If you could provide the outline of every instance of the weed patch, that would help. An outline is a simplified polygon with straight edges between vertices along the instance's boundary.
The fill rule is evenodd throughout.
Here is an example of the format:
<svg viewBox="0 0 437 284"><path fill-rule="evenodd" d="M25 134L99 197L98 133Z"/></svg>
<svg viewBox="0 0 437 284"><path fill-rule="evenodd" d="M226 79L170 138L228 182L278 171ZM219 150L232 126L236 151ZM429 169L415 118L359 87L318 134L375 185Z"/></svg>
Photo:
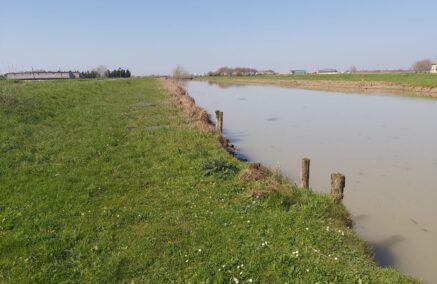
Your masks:
<svg viewBox="0 0 437 284"><path fill-rule="evenodd" d="M0 91L0 106L5 107L10 107L16 105L18 101L16 97L13 95L6 93L2 91L1 93Z"/></svg>
<svg viewBox="0 0 437 284"><path fill-rule="evenodd" d="M215 159L206 161L204 162L202 167L202 171L205 176L216 175L220 176L221 177L226 177L234 175L239 171L239 168L234 164L222 158L218 158L220 159Z"/></svg>

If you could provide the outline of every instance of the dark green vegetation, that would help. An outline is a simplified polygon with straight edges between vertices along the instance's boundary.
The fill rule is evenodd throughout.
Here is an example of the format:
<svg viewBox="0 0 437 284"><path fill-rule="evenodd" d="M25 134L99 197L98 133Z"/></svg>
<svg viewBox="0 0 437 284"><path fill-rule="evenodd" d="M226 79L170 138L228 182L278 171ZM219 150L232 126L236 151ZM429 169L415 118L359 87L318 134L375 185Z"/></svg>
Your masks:
<svg viewBox="0 0 437 284"><path fill-rule="evenodd" d="M428 88L437 87L437 74L404 73L394 73L392 74L349 74L327 75L305 75L301 76L283 75L261 76L257 76L221 77L204 77L204 79L209 80L229 81L248 80L317 80L340 81L363 82L375 82L395 84L418 87L426 87Z"/></svg>
<svg viewBox="0 0 437 284"><path fill-rule="evenodd" d="M108 80L76 80L44 82L0 82L0 283L40 282L45 283L75 282L102 283L126 281L155 283L184 282L214 282L313 283L317 282L350 283L408 283L410 279L393 270L376 267L366 247L343 223L348 214L343 207L334 203L329 197L292 188L278 177L247 174L248 166L229 156L218 144L213 136L196 130L153 79L114 79Z"/></svg>
<svg viewBox="0 0 437 284"><path fill-rule="evenodd" d="M131 73L128 69L124 70L126 69L118 68L120 69L111 70L106 70L104 73L104 77L109 78L129 78L131 77ZM85 71L80 73L80 78L85 78L89 79L100 78L100 73L95 70L91 70L93 71Z"/></svg>

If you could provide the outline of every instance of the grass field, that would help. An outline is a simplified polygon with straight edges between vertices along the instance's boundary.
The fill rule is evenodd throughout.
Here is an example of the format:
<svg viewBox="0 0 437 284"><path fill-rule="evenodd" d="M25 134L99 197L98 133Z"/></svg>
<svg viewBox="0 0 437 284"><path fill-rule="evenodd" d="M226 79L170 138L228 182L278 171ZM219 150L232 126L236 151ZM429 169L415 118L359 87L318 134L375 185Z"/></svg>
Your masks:
<svg viewBox="0 0 437 284"><path fill-rule="evenodd" d="M389 268L380 268L373 262L368 249L343 222L347 215L345 209L326 196L296 189L273 174L259 181L240 178L249 166L232 158L218 145L214 136L191 127L191 123L171 101L155 79L120 79L116 80L75 80L44 82L0 82L0 283L59 283L63 282L110 283L118 282L141 283L197 282L218 283L408 283L412 280ZM248 194L253 189L271 191L266 197L252 198Z"/></svg>
<svg viewBox="0 0 437 284"><path fill-rule="evenodd" d="M318 75L290 76L283 75L265 76L244 76L224 77L226 76L218 77L205 77L202 79L209 80L229 81L242 80L317 80L339 81L362 82L376 82L396 84L408 86L432 88L437 87L437 74L427 74L405 73L400 73L398 74L349 74L327 75Z"/></svg>

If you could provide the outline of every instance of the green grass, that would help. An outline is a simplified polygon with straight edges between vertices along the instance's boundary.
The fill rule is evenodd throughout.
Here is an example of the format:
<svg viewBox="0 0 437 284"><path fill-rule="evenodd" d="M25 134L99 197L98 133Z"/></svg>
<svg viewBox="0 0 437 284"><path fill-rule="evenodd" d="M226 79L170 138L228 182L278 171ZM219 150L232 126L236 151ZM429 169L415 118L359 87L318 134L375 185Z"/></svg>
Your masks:
<svg viewBox="0 0 437 284"><path fill-rule="evenodd" d="M425 87L430 88L437 87L437 75L435 74L398 73L394 74L349 74L327 75L321 75L287 76L283 75L265 76L252 76L230 77L204 77L205 80L213 80L226 82L227 81L252 80L319 80L342 81L374 82L392 83L402 85L418 87Z"/></svg>
<svg viewBox="0 0 437 284"><path fill-rule="evenodd" d="M213 136L194 129L154 79L121 79L117 80L78 80L43 82L0 82L0 283L46 283L77 282L95 283L134 282L158 283L181 282L231 283L236 279L241 283L255 282L260 283L406 283L412 280L391 269L378 267L373 261L365 244L343 225L347 214L344 207L333 202L329 197L293 188L273 176L267 181L242 181L239 176L248 166L231 157L219 146ZM288 193L273 193L264 198L254 199L247 194L254 188L264 189L266 182Z"/></svg>

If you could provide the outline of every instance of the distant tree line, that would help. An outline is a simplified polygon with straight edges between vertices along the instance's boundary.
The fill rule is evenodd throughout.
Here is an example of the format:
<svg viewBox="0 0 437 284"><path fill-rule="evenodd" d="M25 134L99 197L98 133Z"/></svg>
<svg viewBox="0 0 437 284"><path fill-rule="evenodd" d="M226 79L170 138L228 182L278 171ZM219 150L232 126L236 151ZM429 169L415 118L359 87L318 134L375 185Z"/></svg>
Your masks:
<svg viewBox="0 0 437 284"><path fill-rule="evenodd" d="M131 71L130 73L129 69L124 69L118 68L120 69L109 71L111 70L107 70L105 73L105 77L112 78L127 78L131 77Z"/></svg>
<svg viewBox="0 0 437 284"><path fill-rule="evenodd" d="M127 78L131 77L131 73L129 69L125 69L119 68L111 71L105 66L102 65L90 71L85 71L80 73L80 78Z"/></svg>
<svg viewBox="0 0 437 284"><path fill-rule="evenodd" d="M85 79L97 78L101 76L96 72L98 71L83 71L85 72L80 72L80 78L87 78Z"/></svg>
<svg viewBox="0 0 437 284"><path fill-rule="evenodd" d="M242 76L255 75L259 72L257 70L253 68L241 67L232 68L226 67L222 67L218 69L219 70L209 72L208 75L211 76Z"/></svg>

